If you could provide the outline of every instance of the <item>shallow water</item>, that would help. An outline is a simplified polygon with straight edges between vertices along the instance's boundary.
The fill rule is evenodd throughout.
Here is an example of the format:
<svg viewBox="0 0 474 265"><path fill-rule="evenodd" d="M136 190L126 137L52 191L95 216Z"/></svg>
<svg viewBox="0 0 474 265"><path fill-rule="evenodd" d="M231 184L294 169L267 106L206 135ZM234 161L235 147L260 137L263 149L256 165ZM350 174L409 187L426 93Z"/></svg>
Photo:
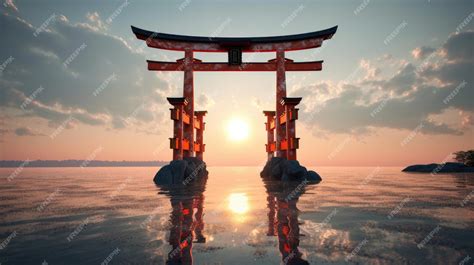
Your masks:
<svg viewBox="0 0 474 265"><path fill-rule="evenodd" d="M308 264L368 264L456 264L474 255L474 178L472 174L439 175L401 173L399 168L315 168L324 179L318 185L263 183L257 167L210 167L207 183L198 187L162 189L155 186L152 181L156 168L26 168L18 175L10 175L16 169L0 169L0 264L115 264L173 264L179 260L185 264ZM464 264L473 264L471 259Z"/></svg>

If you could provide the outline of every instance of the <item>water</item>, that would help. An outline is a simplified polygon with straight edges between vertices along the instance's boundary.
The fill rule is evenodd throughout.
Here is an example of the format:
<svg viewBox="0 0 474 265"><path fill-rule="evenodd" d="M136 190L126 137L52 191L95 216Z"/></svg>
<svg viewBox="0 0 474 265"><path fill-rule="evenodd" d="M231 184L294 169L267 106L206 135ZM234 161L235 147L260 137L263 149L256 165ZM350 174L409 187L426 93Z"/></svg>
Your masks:
<svg viewBox="0 0 474 265"><path fill-rule="evenodd" d="M7 178L15 169L0 169L0 264L140 264L173 264L179 259L185 264L282 264L388 264L455 264L474 256L474 176L465 174L445 175L402 174L398 168L316 168L324 179L318 185L263 183L259 176L259 167L211 167L209 177L205 185L180 189L159 189L152 181L156 168L26 168L9 182ZM472 264L472 258L464 264Z"/></svg>

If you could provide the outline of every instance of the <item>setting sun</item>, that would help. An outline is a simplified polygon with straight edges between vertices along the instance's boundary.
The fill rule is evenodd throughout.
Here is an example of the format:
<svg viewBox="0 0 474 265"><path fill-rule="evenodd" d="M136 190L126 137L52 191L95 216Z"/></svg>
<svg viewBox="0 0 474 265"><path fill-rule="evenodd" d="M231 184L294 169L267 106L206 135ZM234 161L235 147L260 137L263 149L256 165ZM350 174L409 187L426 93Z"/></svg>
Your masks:
<svg viewBox="0 0 474 265"><path fill-rule="evenodd" d="M233 141L241 141L247 139L249 134L249 127L247 123L241 119L237 118L233 118L228 122L227 127L228 138Z"/></svg>

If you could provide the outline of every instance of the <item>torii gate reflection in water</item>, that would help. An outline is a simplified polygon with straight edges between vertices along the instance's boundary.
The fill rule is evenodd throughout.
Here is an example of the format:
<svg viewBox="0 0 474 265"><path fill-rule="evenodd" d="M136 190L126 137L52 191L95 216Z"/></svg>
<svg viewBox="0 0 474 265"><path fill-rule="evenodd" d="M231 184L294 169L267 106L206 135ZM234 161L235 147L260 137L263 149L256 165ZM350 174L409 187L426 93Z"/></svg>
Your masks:
<svg viewBox="0 0 474 265"><path fill-rule="evenodd" d="M266 151L270 160L274 156L285 158L289 160L296 160L296 150L299 146L299 140L296 136L295 123L298 117L298 110L296 106L301 101L301 97L293 98L286 97L286 88L285 71L322 71L322 61L296 62L290 59L285 58L285 51L301 50L320 47L324 40L330 39L336 32L337 26L325 30L301 34L269 37L206 37L186 36L153 32L131 26L132 30L138 39L144 40L149 47L177 51L184 51L184 58L173 62L152 61L148 60L148 70L155 71L184 71L183 97L173 98L168 98L169 103L174 107L171 111L171 117L174 121L174 129L173 138L170 138L170 147L173 151L173 161L195 156L202 160L205 149L203 138L204 124L203 119L207 111L195 111L194 102L193 71L276 71L276 111L263 111L267 119L266 125L267 137ZM228 52L228 62L203 62L193 57L194 51L199 52ZM276 52L276 58L265 62L242 62L242 52Z"/></svg>

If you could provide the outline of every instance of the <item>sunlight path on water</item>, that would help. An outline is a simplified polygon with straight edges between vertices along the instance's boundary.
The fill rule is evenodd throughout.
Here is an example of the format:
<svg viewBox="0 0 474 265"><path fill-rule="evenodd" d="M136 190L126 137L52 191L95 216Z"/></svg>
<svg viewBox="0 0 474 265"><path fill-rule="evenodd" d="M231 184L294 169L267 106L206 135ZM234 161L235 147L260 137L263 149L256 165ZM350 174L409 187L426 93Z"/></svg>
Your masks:
<svg viewBox="0 0 474 265"><path fill-rule="evenodd" d="M51 264L69 264L100 263L116 249L121 249L113 259L113 264L165 264L171 252L183 259L192 258L195 264L278 264L287 260L317 264L347 264L346 260L366 264L455 264L473 250L474 222L474 208L471 200L474 187L474 178L465 174L450 175L408 174L400 172L400 168L315 168L324 180L316 185L284 184L272 182L263 182L259 176L259 167L210 167L206 186L175 190L159 188L152 183L156 168L26 168L11 181L6 180L14 169L0 169L2 184L0 188L0 242L2 246L0 260L1 264L40 264L44 260ZM172 246L180 241L181 252ZM423 241L430 233L435 235ZM352 254L357 247L358 253Z"/></svg>

